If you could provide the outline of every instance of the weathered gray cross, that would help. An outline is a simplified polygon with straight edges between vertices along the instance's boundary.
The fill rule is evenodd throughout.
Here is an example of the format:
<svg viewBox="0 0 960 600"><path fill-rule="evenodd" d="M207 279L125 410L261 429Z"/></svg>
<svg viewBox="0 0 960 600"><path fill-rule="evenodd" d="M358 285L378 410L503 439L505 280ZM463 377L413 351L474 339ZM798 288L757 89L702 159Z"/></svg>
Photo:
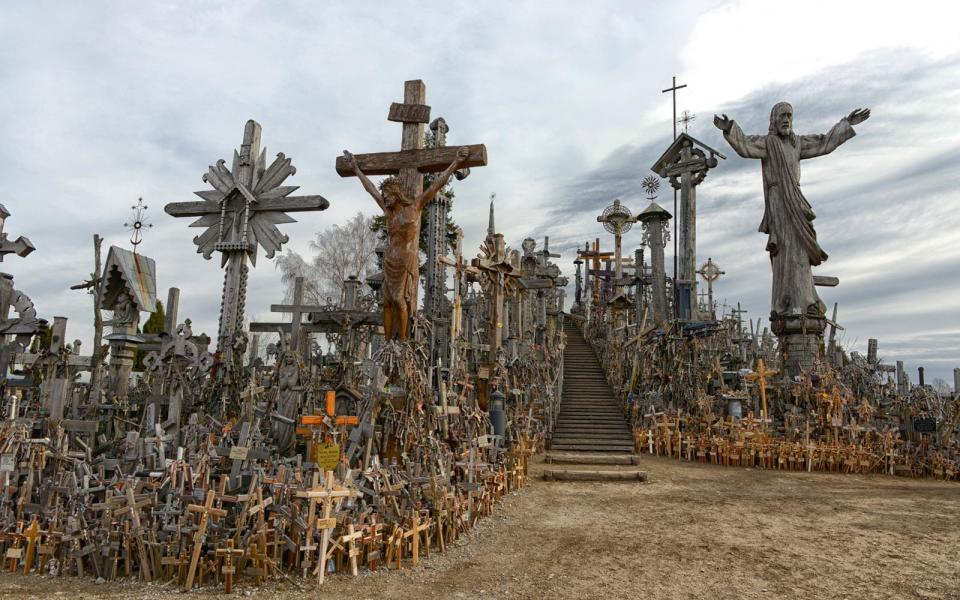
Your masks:
<svg viewBox="0 0 960 600"><path fill-rule="evenodd" d="M36 249L27 237L20 236L14 241L8 240L7 234L3 231L5 220L12 214L0 203L0 263L6 254L14 253L23 258Z"/></svg>
<svg viewBox="0 0 960 600"><path fill-rule="evenodd" d="M250 119L246 124L240 150L234 152L232 168L228 170L223 159L214 164L202 178L215 189L195 192L202 201L170 203L165 206L166 213L176 217L199 217L190 227L206 227L205 231L193 239L200 253L208 260L214 251L220 252L226 269L217 346L222 352L232 347L234 334L242 328L247 278L247 257L255 267L258 245L263 248L269 259L290 239L279 231L277 224L296 222L285 213L292 212L325 210L330 203L320 195L290 196L299 186L282 185L287 178L297 172L290 159L280 152L274 162L267 167L265 147L261 152L261 125ZM233 352L224 352L224 360L229 363Z"/></svg>
<svg viewBox="0 0 960 600"><path fill-rule="evenodd" d="M458 146L441 146L424 149L424 124L429 123L431 106L426 105L426 89L423 80L411 80L404 83L404 103L392 103L387 116L388 121L403 123L401 150L397 152L387 152L355 155L358 166L366 175L399 175L404 191L413 199L423 192L423 174L443 171L457 159ZM469 145L469 158L461 164L461 169L487 165L486 149L483 144ZM336 159L336 171L342 177L356 176L353 168L346 157L341 156Z"/></svg>

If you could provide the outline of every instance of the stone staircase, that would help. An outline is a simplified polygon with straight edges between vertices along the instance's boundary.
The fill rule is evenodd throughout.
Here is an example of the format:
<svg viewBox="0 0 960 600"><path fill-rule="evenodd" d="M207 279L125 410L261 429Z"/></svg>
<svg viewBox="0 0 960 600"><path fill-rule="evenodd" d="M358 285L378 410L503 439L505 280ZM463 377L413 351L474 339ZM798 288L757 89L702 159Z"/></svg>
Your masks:
<svg viewBox="0 0 960 600"><path fill-rule="evenodd" d="M634 453L633 436L622 411L612 393L599 362L591 348L571 319L565 319L565 332L567 336L567 345L564 351L564 379L559 418L551 442L550 449L581 452L607 452Z"/></svg>
<svg viewBox="0 0 960 600"><path fill-rule="evenodd" d="M559 417L551 439L550 451L545 458L545 463L590 466L592 469L549 468L544 471L544 479L570 481L646 481L646 473L635 469L620 469L619 465L637 465L633 436L627 421L608 384L600 364L591 348L571 319L567 318L564 325L568 343L564 351L564 380Z"/></svg>

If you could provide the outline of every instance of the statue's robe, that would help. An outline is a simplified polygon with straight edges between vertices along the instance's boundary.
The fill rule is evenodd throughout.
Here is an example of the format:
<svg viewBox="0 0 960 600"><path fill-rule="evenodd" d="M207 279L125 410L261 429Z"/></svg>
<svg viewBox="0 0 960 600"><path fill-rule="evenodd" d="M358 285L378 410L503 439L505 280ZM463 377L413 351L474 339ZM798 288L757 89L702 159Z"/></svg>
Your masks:
<svg viewBox="0 0 960 600"><path fill-rule="evenodd" d="M767 250L770 254L773 276L771 307L772 317L809 316L823 316L825 307L815 291L811 267L818 265L827 259L827 255L819 245L812 222L816 216L800 190L800 160L828 154L856 134L847 119L843 119L826 134L781 136L777 135L745 135L736 122L724 136L732 148L743 158L761 159L764 192L765 210L759 231L768 234Z"/></svg>

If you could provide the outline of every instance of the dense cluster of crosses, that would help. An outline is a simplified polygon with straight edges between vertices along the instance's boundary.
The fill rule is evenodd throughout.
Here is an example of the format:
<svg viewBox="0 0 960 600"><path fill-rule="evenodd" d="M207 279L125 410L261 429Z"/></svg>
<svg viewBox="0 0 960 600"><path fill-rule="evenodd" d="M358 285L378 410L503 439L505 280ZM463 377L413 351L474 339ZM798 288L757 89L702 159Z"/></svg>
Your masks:
<svg viewBox="0 0 960 600"><path fill-rule="evenodd" d="M261 250L271 259L289 240L280 230L294 212L321 212L331 203L320 195L295 195L293 160L282 153L269 160L258 122L247 121L238 151L208 167L199 200L166 204L168 215L193 219L197 252L207 259L219 254L224 276L218 329L212 337L199 332L179 311L180 289L168 288L161 331L142 332L145 317L158 309L156 280L165 268L141 251L139 228L133 250L111 246L101 261L101 238L94 236L94 271L73 289L88 291L93 301L95 343L89 354L69 338L66 318L41 319L29 298L3 277L0 367L0 556L5 570L114 579L127 576L191 587L214 584L230 592L237 586L280 577L309 576L322 583L331 571L357 575L360 566L400 568L450 544L492 511L499 497L525 483L528 458L545 444L560 398L564 280L547 246L528 238L519 252L508 247L493 225L474 258L466 255L461 232L452 248L434 238L448 220L443 186L488 162L484 146L446 146L449 127L442 118L431 120L423 81L406 81L403 102L390 106L388 120L403 123L401 151L330 158L342 176L358 176L388 218L380 272L364 280L348 276L339 301L318 306L305 300L305 280L296 279L287 301L270 305L274 321L247 323L247 280ZM426 308L419 310L419 214L425 210L432 235L427 253ZM0 254L28 255L34 248L25 237L10 242L3 233ZM379 187L367 177L389 176Z"/></svg>
<svg viewBox="0 0 960 600"><path fill-rule="evenodd" d="M927 386L920 368L920 385L912 385L901 361L884 365L878 354L878 340L869 339L867 356L843 348L837 340L837 304L830 319L814 287L836 287L838 278L813 274L811 269L826 260L812 227L812 213L796 182L800 160L828 154L853 135L852 126L869 118L869 110L856 109L825 135L795 135L792 130L792 106L780 102L772 111L769 135L745 136L733 120L719 116L714 120L738 155L761 160L766 204L761 231L767 234L773 270L773 291L769 330L760 319L744 319L740 306L717 305L713 287L726 273L711 257L697 266L697 189L725 155L683 131L650 168L655 173L642 181L647 205L636 217L618 198L596 218L613 237L613 252L602 250L600 237L578 249L572 319L590 342L623 409L633 425L636 451L717 463L774 468L903 474L953 479L959 477L960 369L955 370L954 385ZM676 194L676 269L670 278L664 257L673 215L656 202L660 178L667 178ZM639 220L644 232L632 260L622 257L622 237ZM707 288L698 294L698 275Z"/></svg>

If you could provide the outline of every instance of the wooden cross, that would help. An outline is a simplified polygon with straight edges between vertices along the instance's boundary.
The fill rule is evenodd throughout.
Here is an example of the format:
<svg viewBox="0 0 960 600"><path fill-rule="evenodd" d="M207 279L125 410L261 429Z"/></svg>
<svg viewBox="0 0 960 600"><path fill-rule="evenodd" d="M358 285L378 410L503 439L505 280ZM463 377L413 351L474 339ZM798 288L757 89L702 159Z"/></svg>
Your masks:
<svg viewBox="0 0 960 600"><path fill-rule="evenodd" d="M415 511L412 519L411 528L402 534L404 538L411 538L411 544L412 564L416 567L419 563L419 543L421 534L423 534L427 543L427 549L426 553L429 557L430 535L429 537L430 519L428 518L421 524L419 512Z"/></svg>
<svg viewBox="0 0 960 600"><path fill-rule="evenodd" d="M455 346L459 340L462 329L462 301L466 285L465 280L466 275L479 275L479 270L472 266L469 262L464 260L462 249L463 231L458 226L455 231L456 242L453 259L443 256L438 257L438 261L454 269L454 279L453 292L454 296L450 335L451 349L449 366L452 371L455 367L457 358Z"/></svg>
<svg viewBox="0 0 960 600"><path fill-rule="evenodd" d="M373 571L380 565L384 558L382 553L383 539L383 523L376 522L376 517L374 516L370 523L363 528L363 536L361 540L365 551L365 559L367 568Z"/></svg>
<svg viewBox="0 0 960 600"><path fill-rule="evenodd" d="M586 269L588 280L591 273L591 270L596 271L601 268L601 260L610 260L615 255L610 252L601 252L599 238L596 237L592 250L589 247L589 241L584 250L577 250L578 258L589 260L592 264ZM593 288L593 300L596 301L599 299L599 282L595 278ZM585 284L589 287L589 281Z"/></svg>
<svg viewBox="0 0 960 600"><path fill-rule="evenodd" d="M140 509L153 503L152 498L147 497L138 501L134 494L132 481L128 481L125 487L126 506L113 512L115 516L121 516L128 515L131 526L130 534L133 538L140 561L142 575L144 580L148 582L152 580L149 557L146 547L140 519Z"/></svg>
<svg viewBox="0 0 960 600"><path fill-rule="evenodd" d="M419 195L423 188L423 174L443 171L456 160L458 148L443 146L424 149L424 125L430 121L430 106L425 105L426 89L423 80L411 80L404 83L404 103L392 103L387 118L390 121L403 123L401 151L354 155L359 166L366 175L399 175L406 192L412 197ZM461 169L487 165L486 149L483 144L469 145L469 158L461 164ZM356 176L355 172L346 157L341 156L336 159L336 171L342 177Z"/></svg>
<svg viewBox="0 0 960 600"><path fill-rule="evenodd" d="M233 577L236 571L236 568L233 563L235 557L241 557L246 552L242 549L234 549L234 539L227 539L227 548L218 548L215 552L216 556L224 558L224 564L221 571L225 579L225 593L231 594L233 587Z"/></svg>
<svg viewBox="0 0 960 600"><path fill-rule="evenodd" d="M712 319L716 318L713 300L713 283L726 273L721 270L717 264L712 261L709 257L707 262L703 264L697 272L707 283L708 288L707 295L707 300Z"/></svg>
<svg viewBox="0 0 960 600"><path fill-rule="evenodd" d="M214 508L213 504L216 496L216 492L210 488L207 492L204 504L200 505L191 504L187 506L187 511L201 514L200 521L194 536L194 545L185 585L185 590L192 589L195 575L206 536L206 532L210 518L217 518L224 517L228 514L225 510Z"/></svg>
<svg viewBox="0 0 960 600"><path fill-rule="evenodd" d="M208 260L215 251L222 254L221 266L226 266L218 336L218 348L222 351L232 347L234 333L242 329L247 279L247 258L255 267L258 246L263 248L269 259L290 239L279 231L277 224L295 222L287 212L326 210L330 203L321 196L290 196L299 186L282 185L287 178L297 172L283 152L267 167L266 162L266 149L260 150L261 125L250 119L246 124L240 150L234 153L232 169L227 169L223 160L218 161L202 178L215 189L195 192L203 201L168 203L164 210L173 217L199 217L190 227L206 227L205 231L193 239L200 253ZM232 352L224 352L224 360L229 363Z"/></svg>
<svg viewBox="0 0 960 600"><path fill-rule="evenodd" d="M24 567L23 574L28 575L32 567L35 554L36 542L40 535L39 521L35 515L24 535L24 537L27 541L26 555L24 561Z"/></svg>
<svg viewBox="0 0 960 600"><path fill-rule="evenodd" d="M424 125L430 121L430 107L424 104L426 97L425 84L420 80L411 80L404 83L404 102L391 104L387 120L403 123L401 149L397 152L352 155L346 154L336 159L336 171L343 177L358 176L368 193L375 198L387 217L388 256L393 255L398 262L396 266L407 271L403 276L412 276L413 286L419 281L419 261L415 258L420 219L406 221L408 209L393 202L385 203L386 188L382 186L383 196L367 178L371 175L397 175L400 188L417 213L421 212L456 170L487 165L486 147L481 144L457 147L438 146L433 148L424 148ZM416 289L411 290L413 298L406 300L399 306L395 306L390 294L391 285L400 285L391 277L389 269L385 278L384 305L385 337L389 340L395 339L406 340L409 336L409 321L416 309ZM438 177L425 193L423 187L423 173L439 173ZM400 257L410 252L413 256L409 264L404 264ZM392 224L393 220L404 221L398 227Z"/></svg>
<svg viewBox="0 0 960 600"><path fill-rule="evenodd" d="M271 305L271 312L289 313L293 316L290 325L290 330L289 348L301 355L301 345L300 341L303 315L312 312L317 312L319 306L305 305L303 300L304 290L304 277L296 277L294 284L293 305Z"/></svg>
<svg viewBox="0 0 960 600"><path fill-rule="evenodd" d="M308 568L310 550L316 546L309 546L315 529L323 529L316 573L320 584L324 583L327 548L330 542L331 532L336 527L336 519L332 515L334 504L345 498L357 496L356 490L349 490L335 485L333 471L326 471L323 486L318 485L318 474L314 473L313 486L310 490L296 492L296 496L310 500L308 517L307 538L307 547L301 548L307 551L304 561L304 571ZM317 519L315 512L316 505L319 501L323 501L323 519Z"/></svg>
<svg viewBox="0 0 960 600"><path fill-rule="evenodd" d="M357 540L363 538L363 531L355 531L354 523L347 523L347 533L339 537L339 543L347 548L347 554L350 562L351 574L356 577L358 573L357 557L361 551L356 547Z"/></svg>
<svg viewBox="0 0 960 600"><path fill-rule="evenodd" d="M378 326L383 323L382 315L378 313L368 313L355 309L329 310L326 306L306 304L303 300L303 277L298 277L295 281L293 304L271 304L271 312L292 313L293 317L291 323L279 322L254 322L250 324L250 332L273 333L288 333L290 337L289 347L302 355L307 352L304 335L310 333L328 333L340 331L346 322L351 327ZM309 315L308 322L303 322L303 314Z"/></svg>
<svg viewBox="0 0 960 600"><path fill-rule="evenodd" d="M767 381L767 377L778 374L778 371L772 370L768 370L765 366L762 358L758 358L755 371L745 376L748 381L757 381L761 400L761 420L766 421L768 418L766 394Z"/></svg>
<svg viewBox="0 0 960 600"><path fill-rule="evenodd" d="M505 295L511 294L516 290L521 274L518 265L514 265L511 259L512 252L505 245L502 234L495 234L492 239L488 239L482 246L484 255L472 260L471 264L486 280L486 285L491 295L490 334L489 340L491 357L495 356L502 343L503 337L503 307Z"/></svg>
<svg viewBox="0 0 960 600"><path fill-rule="evenodd" d="M245 389L240 393L240 397L244 402L252 407L254 405L257 398L266 388L259 386L255 380L255 376L253 376Z"/></svg>
<svg viewBox="0 0 960 600"><path fill-rule="evenodd" d="M23 538L23 521L18 521L16 532L11 532L3 536L7 539L13 539L13 545L6 549L5 557L10 563L8 569L10 573L15 573L23 552L21 545Z"/></svg>

